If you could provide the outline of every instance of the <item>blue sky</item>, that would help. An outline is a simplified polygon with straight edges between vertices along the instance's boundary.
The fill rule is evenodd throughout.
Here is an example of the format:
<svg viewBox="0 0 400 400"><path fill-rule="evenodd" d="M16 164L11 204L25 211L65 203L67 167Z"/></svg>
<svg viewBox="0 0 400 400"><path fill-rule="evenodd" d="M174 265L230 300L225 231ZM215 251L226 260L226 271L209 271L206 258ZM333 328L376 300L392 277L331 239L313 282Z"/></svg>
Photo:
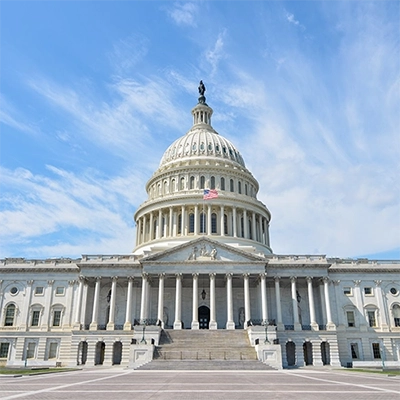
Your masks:
<svg viewBox="0 0 400 400"><path fill-rule="evenodd" d="M152 1L77 1L2 1L0 5L1 18L0 171L0 257L78 257L82 254L111 254L132 252L135 241L134 211L146 199L145 184L157 167L163 153L170 143L187 132L192 122L190 111L197 101L197 86L201 78L207 85L207 102L214 110L213 127L237 146L260 185L259 198L272 212L271 242L274 252L280 254L325 254L334 257L400 258L400 138L400 66L399 1L327 1L198 1L194 2Z"/></svg>

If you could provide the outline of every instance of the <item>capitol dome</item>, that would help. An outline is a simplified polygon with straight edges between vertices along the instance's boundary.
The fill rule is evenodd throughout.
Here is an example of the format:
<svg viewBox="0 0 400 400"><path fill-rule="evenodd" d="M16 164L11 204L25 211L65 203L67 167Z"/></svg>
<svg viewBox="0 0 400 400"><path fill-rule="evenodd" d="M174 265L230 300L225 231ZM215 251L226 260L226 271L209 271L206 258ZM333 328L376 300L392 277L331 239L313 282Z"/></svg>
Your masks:
<svg viewBox="0 0 400 400"><path fill-rule="evenodd" d="M246 167L242 155L230 141L217 133L211 125L212 110L206 103L203 93L199 98L198 104L192 109L193 125L187 133L173 142L163 154L158 168L146 184L148 198L138 209L134 216L136 224L136 246L133 253L146 256L184 243L205 236L240 249L260 255L271 254L269 239L269 225L271 214L265 205L257 199L259 186L257 181ZM204 201L204 192L211 189L215 195L212 200Z"/></svg>

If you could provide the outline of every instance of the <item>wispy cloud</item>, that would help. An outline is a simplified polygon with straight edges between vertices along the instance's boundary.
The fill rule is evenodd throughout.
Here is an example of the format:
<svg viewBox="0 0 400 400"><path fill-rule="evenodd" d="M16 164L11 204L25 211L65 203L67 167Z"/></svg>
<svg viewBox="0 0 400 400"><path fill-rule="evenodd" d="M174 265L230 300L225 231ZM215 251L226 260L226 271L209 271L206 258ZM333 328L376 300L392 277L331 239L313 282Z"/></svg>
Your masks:
<svg viewBox="0 0 400 400"><path fill-rule="evenodd" d="M196 21L196 17L198 10L198 5L193 2L187 2L185 3L174 3L172 9L168 10L169 15L177 25L186 25L194 27L198 26L197 25Z"/></svg>
<svg viewBox="0 0 400 400"><path fill-rule="evenodd" d="M217 39L214 44L213 47L205 52L205 57L211 67L211 76L215 75L217 71L219 63L224 57L224 37L226 33L225 34L225 31L218 35Z"/></svg>
<svg viewBox="0 0 400 400"><path fill-rule="evenodd" d="M285 11L286 20L290 23L302 29L303 30L305 30L304 24L303 26L297 19L296 21L294 14L291 13L287 11Z"/></svg>

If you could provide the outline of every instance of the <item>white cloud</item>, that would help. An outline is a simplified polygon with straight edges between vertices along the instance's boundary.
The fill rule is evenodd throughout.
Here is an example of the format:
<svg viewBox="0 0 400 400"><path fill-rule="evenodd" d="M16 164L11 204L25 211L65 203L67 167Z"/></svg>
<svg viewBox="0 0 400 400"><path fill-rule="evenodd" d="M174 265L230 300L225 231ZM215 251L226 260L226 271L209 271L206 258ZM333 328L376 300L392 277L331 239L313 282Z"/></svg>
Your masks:
<svg viewBox="0 0 400 400"><path fill-rule="evenodd" d="M198 7L194 2L188 2L186 3L174 3L173 7L174 8L168 11L169 16L172 18L177 25L186 25L196 27L196 18Z"/></svg>
<svg viewBox="0 0 400 400"><path fill-rule="evenodd" d="M216 74L220 61L225 57L224 52L224 41L223 39L225 35L225 31L218 35L218 37L214 44L212 49L207 50L205 53L205 57L211 67L211 71L210 75L212 76Z"/></svg>
<svg viewBox="0 0 400 400"><path fill-rule="evenodd" d="M290 13L286 11L286 20L290 23L301 28L303 30L305 29L304 25L300 24L301 23L297 20L295 18L294 14Z"/></svg>

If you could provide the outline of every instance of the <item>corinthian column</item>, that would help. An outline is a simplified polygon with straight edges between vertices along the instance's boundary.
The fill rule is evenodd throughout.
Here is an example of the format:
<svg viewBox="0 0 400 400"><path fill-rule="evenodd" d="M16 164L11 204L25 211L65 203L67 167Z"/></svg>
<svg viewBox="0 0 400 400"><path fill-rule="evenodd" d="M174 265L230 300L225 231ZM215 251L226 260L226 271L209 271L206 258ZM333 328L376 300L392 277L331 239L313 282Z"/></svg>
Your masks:
<svg viewBox="0 0 400 400"><path fill-rule="evenodd" d="M163 313L164 315L164 282L165 274L163 273L159 275L159 284L158 303L158 314L157 319L158 317L158 323L161 323L161 327L164 328Z"/></svg>
<svg viewBox="0 0 400 400"><path fill-rule="evenodd" d="M98 313L99 307L100 293L101 277L96 277L95 284L94 300L93 301L92 319L91 323L89 327L90 330L97 330L98 326Z"/></svg>
<svg viewBox="0 0 400 400"><path fill-rule="evenodd" d="M313 292L312 281L313 277L307 276L309 277L306 277L308 293L309 304L310 320L311 329L315 331L319 330L318 323L317 325L316 318L315 309Z"/></svg>
<svg viewBox="0 0 400 400"><path fill-rule="evenodd" d="M232 280L232 273L228 273L226 276L227 282L227 318L226 329L231 329L229 330L235 329L235 324L233 318L233 301Z"/></svg>
<svg viewBox="0 0 400 400"><path fill-rule="evenodd" d="M326 307L327 325L327 330L335 330L336 328L335 324L333 323L332 318L330 303L329 290L329 280L328 276L323 278L324 288L324 294Z"/></svg>
<svg viewBox="0 0 400 400"><path fill-rule="evenodd" d="M297 299L297 295L296 282L297 278L295 277L290 277L291 285L291 292L292 302L293 314L294 330L300 330L302 329L301 325L299 321L298 304Z"/></svg>
<svg viewBox="0 0 400 400"><path fill-rule="evenodd" d="M276 298L277 316L277 322L276 320L278 330L284 330L284 326L282 320L282 311L281 304L280 285L280 277L276 276L274 277L275 283L275 294Z"/></svg>
<svg viewBox="0 0 400 400"><path fill-rule="evenodd" d="M128 277L127 299L126 302L126 314L125 319L124 330L131 330L132 328L132 297L133 277Z"/></svg>
<svg viewBox="0 0 400 400"><path fill-rule="evenodd" d="M249 281L249 274L245 274L243 275L244 279L244 294L245 322L244 327L247 327L247 325L250 321L251 320L250 303Z"/></svg>
<svg viewBox="0 0 400 400"><path fill-rule="evenodd" d="M115 324L115 313L116 297L117 283L118 277L112 277L111 296L110 303L110 307L109 320L106 327L107 330L114 330Z"/></svg>
<svg viewBox="0 0 400 400"><path fill-rule="evenodd" d="M193 296L192 305L192 319L191 328L194 329L199 329L198 312L198 278L199 274L198 273L194 273L192 274L193 278L193 289L192 298Z"/></svg>
<svg viewBox="0 0 400 400"><path fill-rule="evenodd" d="M176 293L175 308L175 312L174 329L182 329L181 314L181 302L182 282L182 274L176 274Z"/></svg>
<svg viewBox="0 0 400 400"><path fill-rule="evenodd" d="M261 297L262 303L262 319L264 323L264 324L268 325L268 315L267 302L266 283L266 274L264 273L260 275Z"/></svg>
<svg viewBox="0 0 400 400"><path fill-rule="evenodd" d="M209 329L217 329L216 314L216 304L215 299L216 301L215 290L215 280L216 274L212 273L208 276L210 276L210 318Z"/></svg>

